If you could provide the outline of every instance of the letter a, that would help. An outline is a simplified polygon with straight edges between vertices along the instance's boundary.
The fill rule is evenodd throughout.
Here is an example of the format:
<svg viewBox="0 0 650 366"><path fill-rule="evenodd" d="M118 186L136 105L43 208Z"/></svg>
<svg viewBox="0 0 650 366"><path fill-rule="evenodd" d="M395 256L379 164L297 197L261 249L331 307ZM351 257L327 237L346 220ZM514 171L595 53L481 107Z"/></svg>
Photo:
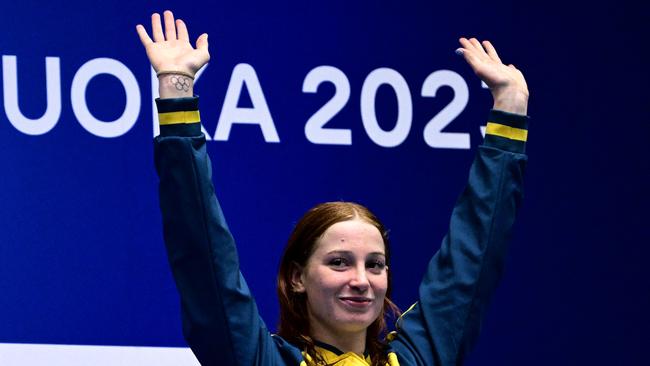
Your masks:
<svg viewBox="0 0 650 366"><path fill-rule="evenodd" d="M271 115L254 68L251 65L242 63L235 66L232 73L213 140L222 141L227 141L229 136L232 125L236 123L243 124L256 124L260 126L265 142L281 142L272 119ZM246 85L253 107L251 108L241 108L237 106L244 83Z"/></svg>

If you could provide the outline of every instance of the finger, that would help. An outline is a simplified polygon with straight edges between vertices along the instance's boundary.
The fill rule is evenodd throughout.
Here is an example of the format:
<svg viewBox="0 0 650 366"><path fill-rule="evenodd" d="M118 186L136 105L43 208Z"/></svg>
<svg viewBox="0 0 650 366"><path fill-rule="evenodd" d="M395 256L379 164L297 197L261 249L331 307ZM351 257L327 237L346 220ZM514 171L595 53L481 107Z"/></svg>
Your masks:
<svg viewBox="0 0 650 366"><path fill-rule="evenodd" d="M456 52L463 56L465 60L470 66L473 70L475 69L475 65L480 62L480 61L472 50L469 50L465 48L459 48Z"/></svg>
<svg viewBox="0 0 650 366"><path fill-rule="evenodd" d="M466 38L462 37L459 40L459 41L463 48L468 49L474 49L474 45Z"/></svg>
<svg viewBox="0 0 650 366"><path fill-rule="evenodd" d="M472 40L477 40L474 38L469 39L465 38L461 38L459 41L465 50L473 55L477 61L484 58L484 56L487 57L487 56L483 50L477 47L475 42L472 42Z"/></svg>
<svg viewBox="0 0 650 366"><path fill-rule="evenodd" d="M186 25L181 19L177 19L176 22L176 26L178 34L178 39L181 40L190 42L189 41L189 36L188 31Z"/></svg>
<svg viewBox="0 0 650 366"><path fill-rule="evenodd" d="M205 34L200 35L197 40L196 43L196 47L199 52L202 58L201 65L205 64L206 63L210 60L210 55L208 49L208 37L207 33L203 33Z"/></svg>
<svg viewBox="0 0 650 366"><path fill-rule="evenodd" d="M496 61L500 62L501 64L501 60L498 55L495 48L494 47L491 43L492 42L485 40L487 41L483 41L483 45L489 57Z"/></svg>
<svg viewBox="0 0 650 366"><path fill-rule="evenodd" d="M207 51L208 49L208 34L206 33L202 33L197 39L196 44L196 48L198 49Z"/></svg>
<svg viewBox="0 0 650 366"><path fill-rule="evenodd" d="M145 28L141 25L139 23L136 27L136 30L142 43L145 47L153 42L149 36L148 35Z"/></svg>
<svg viewBox="0 0 650 366"><path fill-rule="evenodd" d="M482 56L484 55L487 56L487 54L479 41L475 38L471 38L470 41L470 42L474 47L481 57Z"/></svg>
<svg viewBox="0 0 650 366"><path fill-rule="evenodd" d="M172 12L168 10L167 9L164 13L165 33L166 40L170 41L171 40L175 40L177 39L176 32L176 28L174 20L174 17Z"/></svg>
<svg viewBox="0 0 650 366"><path fill-rule="evenodd" d="M161 18L159 14L158 13L154 13L151 18L152 22L152 35L155 42L161 42L165 40L164 37L162 29Z"/></svg>

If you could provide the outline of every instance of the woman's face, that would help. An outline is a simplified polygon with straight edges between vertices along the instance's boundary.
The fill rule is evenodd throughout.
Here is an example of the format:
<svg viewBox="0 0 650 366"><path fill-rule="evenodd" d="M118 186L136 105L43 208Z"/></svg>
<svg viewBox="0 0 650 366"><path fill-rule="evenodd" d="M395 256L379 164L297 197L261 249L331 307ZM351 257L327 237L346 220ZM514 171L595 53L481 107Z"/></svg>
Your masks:
<svg viewBox="0 0 650 366"><path fill-rule="evenodd" d="M295 271L293 279L294 291L306 292L311 334L315 338L324 341L328 338L346 333L365 332L366 328L376 319L381 312L388 285L384 242L379 230L373 225L361 220L356 219L337 223L328 228L316 243L314 251L301 271Z"/></svg>

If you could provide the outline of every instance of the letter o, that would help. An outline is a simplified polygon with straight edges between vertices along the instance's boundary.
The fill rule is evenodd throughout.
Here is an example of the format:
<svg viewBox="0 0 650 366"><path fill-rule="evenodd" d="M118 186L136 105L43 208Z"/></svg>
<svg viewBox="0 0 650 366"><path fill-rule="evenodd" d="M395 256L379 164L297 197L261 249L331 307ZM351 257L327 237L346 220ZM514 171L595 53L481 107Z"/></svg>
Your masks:
<svg viewBox="0 0 650 366"><path fill-rule="evenodd" d="M412 100L408 84L401 74L395 70L388 68L379 68L372 71L366 78L362 86L361 95L361 115L363 125L370 139L380 146L385 147L395 147L404 142L410 132L412 121ZM395 93L397 99L398 113L397 120L394 128L389 131L382 130L378 122L375 110L375 100L378 89L383 84L389 85Z"/></svg>
<svg viewBox="0 0 650 366"><path fill-rule="evenodd" d="M111 138L121 136L130 130L137 120L139 114L141 101L140 91L135 77L131 71L122 63L116 60L108 58L97 58L87 62L80 67L73 79L71 89L71 101L73 111L79 123L89 132L100 137ZM87 86L91 79L100 74L108 74L116 77L121 83L124 88L126 95L126 104L122 115L117 119L113 121L102 121L94 117L89 110L87 105L85 96Z"/></svg>

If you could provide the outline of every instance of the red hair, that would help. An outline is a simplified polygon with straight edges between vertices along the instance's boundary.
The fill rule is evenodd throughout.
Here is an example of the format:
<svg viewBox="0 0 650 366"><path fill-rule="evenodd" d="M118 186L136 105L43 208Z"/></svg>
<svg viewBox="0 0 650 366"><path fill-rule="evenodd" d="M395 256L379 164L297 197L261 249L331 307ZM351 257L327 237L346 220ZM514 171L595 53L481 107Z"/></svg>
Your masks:
<svg viewBox="0 0 650 366"><path fill-rule="evenodd" d="M277 281L277 288L280 305L280 322L278 328L278 334L288 341L298 346L306 352L319 364L326 365L323 359L315 350L314 340L310 336L310 329L307 305L306 294L293 291L292 286L292 275L296 269L303 268L314 251L317 240L321 237L328 228L336 223L356 219L364 221L376 227L383 238L386 262L389 266L390 256L388 234L384 226L372 212L365 207L356 203L348 202L329 202L320 204L312 208L299 220L290 236L284 251L280 264ZM391 272L387 271L387 277L388 287L381 312L375 321L367 328L366 337L366 348L374 365L383 365L387 364L386 345L379 338L384 336L387 328L385 318L388 312L393 316L399 315L399 309L389 298L391 290Z"/></svg>

